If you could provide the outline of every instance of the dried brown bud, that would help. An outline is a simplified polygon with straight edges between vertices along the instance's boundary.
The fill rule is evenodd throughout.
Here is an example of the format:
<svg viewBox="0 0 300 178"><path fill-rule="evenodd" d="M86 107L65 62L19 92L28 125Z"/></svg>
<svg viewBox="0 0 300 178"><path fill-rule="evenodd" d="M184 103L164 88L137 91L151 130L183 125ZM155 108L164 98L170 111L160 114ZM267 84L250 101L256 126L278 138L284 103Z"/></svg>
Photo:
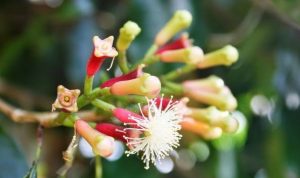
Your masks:
<svg viewBox="0 0 300 178"><path fill-rule="evenodd" d="M80 89L70 90L61 85L60 84L57 88L57 97L55 101L52 105L52 111L56 111L54 110L59 109L65 110L69 112L77 112L78 110L77 103L77 99L80 93Z"/></svg>

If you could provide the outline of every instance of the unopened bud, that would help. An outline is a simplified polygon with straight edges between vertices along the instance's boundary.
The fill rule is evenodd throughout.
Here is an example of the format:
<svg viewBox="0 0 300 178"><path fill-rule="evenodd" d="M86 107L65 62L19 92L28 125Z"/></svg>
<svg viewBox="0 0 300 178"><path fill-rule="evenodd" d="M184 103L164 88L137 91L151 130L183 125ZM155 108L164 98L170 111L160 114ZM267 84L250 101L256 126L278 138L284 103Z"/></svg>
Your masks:
<svg viewBox="0 0 300 178"><path fill-rule="evenodd" d="M102 134L96 130L90 127L85 121L81 120L77 120L75 124L76 130L91 146L93 150L94 153L103 157L107 157L109 156L113 153L114 145L114 140L112 137Z"/></svg>
<svg viewBox="0 0 300 178"><path fill-rule="evenodd" d="M183 84L183 88L185 96L205 104L213 105L219 108L219 109L232 111L233 110L237 107L237 102L235 98L227 86L225 86L223 80L215 76L212 76L205 79L193 80L185 81Z"/></svg>
<svg viewBox="0 0 300 178"><path fill-rule="evenodd" d="M112 85L111 88L111 93L115 95L126 95L133 94L145 96L152 98L156 97L160 92L161 86L160 80L155 76L149 75L151 74L144 73L143 75L135 79L117 82Z"/></svg>
<svg viewBox="0 0 300 178"><path fill-rule="evenodd" d="M188 131L195 133L201 136L206 139L214 139L218 138L222 136L222 129L218 127L212 127L205 123L200 121L197 121L191 118L187 117L185 117L181 123L182 129Z"/></svg>
<svg viewBox="0 0 300 178"><path fill-rule="evenodd" d="M228 45L218 50L205 54L203 60L199 63L198 64L198 68L206 68L214 66L222 65L229 66L237 61L238 59L239 54L237 49L234 47L230 45Z"/></svg>
<svg viewBox="0 0 300 178"><path fill-rule="evenodd" d="M234 133L238 130L239 126L239 122L233 117L231 116L227 118L223 124L222 128L224 131L225 132L230 133Z"/></svg>
<svg viewBox="0 0 300 178"><path fill-rule="evenodd" d="M157 50L156 53L157 54L158 54L171 50L173 50L187 48L192 46L192 41L193 40L189 39L189 35L187 33L183 33L179 38L169 43L164 45Z"/></svg>
<svg viewBox="0 0 300 178"><path fill-rule="evenodd" d="M203 58L203 52L201 48L194 46L195 47L191 47L182 49L172 50L166 51L158 55L159 56L161 61L168 62L181 62L191 64L198 64Z"/></svg>
<svg viewBox="0 0 300 178"><path fill-rule="evenodd" d="M224 132L231 133L236 131L238 127L238 124L236 120L232 117L228 111L221 111L216 108L217 107L211 106L207 108L189 108L189 111L191 112L187 112L186 116L194 118L196 120L204 122L214 127L221 127Z"/></svg>
<svg viewBox="0 0 300 178"><path fill-rule="evenodd" d="M127 50L132 42L141 31L140 27L134 22L130 21L127 21L120 30L120 34L118 39L117 42L117 49L121 51L123 51Z"/></svg>
<svg viewBox="0 0 300 178"><path fill-rule="evenodd" d="M172 18L167 23L161 30L157 35L155 39L155 44L159 46L163 45L164 44L180 31L190 26L190 25L192 21L192 16L189 11L183 10L180 10L176 11Z"/></svg>

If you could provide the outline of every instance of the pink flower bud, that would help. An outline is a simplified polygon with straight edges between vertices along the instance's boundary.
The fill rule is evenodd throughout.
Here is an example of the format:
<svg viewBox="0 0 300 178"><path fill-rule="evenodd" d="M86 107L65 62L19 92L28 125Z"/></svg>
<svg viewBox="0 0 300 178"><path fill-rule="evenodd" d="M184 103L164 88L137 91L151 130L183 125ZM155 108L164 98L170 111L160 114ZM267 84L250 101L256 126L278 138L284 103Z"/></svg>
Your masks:
<svg viewBox="0 0 300 178"><path fill-rule="evenodd" d="M75 127L77 132L90 144L93 149L94 153L103 157L107 157L111 155L113 153L114 145L114 140L112 137L102 134L88 125L89 124L82 120L77 120L75 123Z"/></svg>
<svg viewBox="0 0 300 178"><path fill-rule="evenodd" d="M191 64L198 64L202 59L203 61L203 52L201 48L194 46L195 47L190 47L181 49L173 50L166 51L159 54L158 55L161 61L166 62L181 62Z"/></svg>
<svg viewBox="0 0 300 178"><path fill-rule="evenodd" d="M161 85L160 80L155 76L151 76L150 74L144 73L143 75L137 78L129 80L116 82L110 88L111 93L115 95L128 95L132 94L146 96L150 98L154 98L155 97L160 93Z"/></svg>
<svg viewBox="0 0 300 178"><path fill-rule="evenodd" d="M144 118L138 114L135 113L125 109L121 108L117 108L113 110L113 115L119 120L124 123L137 123L133 120L129 118L132 117L133 117L141 119Z"/></svg>
<svg viewBox="0 0 300 178"><path fill-rule="evenodd" d="M187 117L185 117L181 123L182 129L188 131L195 133L201 136L206 139L214 139L219 138L222 134L222 129L218 127L212 127L207 124L200 121L195 121L194 119Z"/></svg>
<svg viewBox="0 0 300 178"><path fill-rule="evenodd" d="M113 58L118 55L118 52L112 47L114 38L113 36L109 36L109 37L103 40L101 40L98 36L94 36L93 38L94 48L93 53L92 53L90 58L88 61L86 70L88 76L93 76L100 68L105 59L111 57Z"/></svg>
<svg viewBox="0 0 300 178"><path fill-rule="evenodd" d="M225 86L223 80L215 76L211 76L205 79L193 80L184 81L183 85L184 95L199 102L210 105L213 105L219 108L219 109L232 111L233 110L237 107L237 102L235 98L227 86Z"/></svg>

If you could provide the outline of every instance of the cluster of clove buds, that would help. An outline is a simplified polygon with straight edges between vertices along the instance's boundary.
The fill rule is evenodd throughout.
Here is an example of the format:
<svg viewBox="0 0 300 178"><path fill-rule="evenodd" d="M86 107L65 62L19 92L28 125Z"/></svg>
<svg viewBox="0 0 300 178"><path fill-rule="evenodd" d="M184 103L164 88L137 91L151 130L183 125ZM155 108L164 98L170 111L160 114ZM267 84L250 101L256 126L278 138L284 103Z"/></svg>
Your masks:
<svg viewBox="0 0 300 178"><path fill-rule="evenodd" d="M238 60L238 52L235 47L228 45L218 50L206 53L199 47L193 45L188 33L184 32L177 36L177 34L190 26L192 22L192 15L186 10L177 10L174 15L157 34L152 46L145 54L144 58L134 65L130 65L130 60L127 60L126 53L131 44L141 31L140 27L134 22L128 20L120 30L115 49L113 45L114 37L112 36L102 39L97 36L93 38L94 49L87 63L84 91L81 95L79 90L70 90L59 85L57 98L52 107L76 116L76 112L85 106L89 104L98 109L98 114L107 116L107 120L88 123L77 116L73 122L75 129L91 146L95 154L106 157L112 154L114 150L114 140L119 140L125 143L129 149L124 153L128 155L140 153L145 164L145 168L149 168L149 164L168 156L172 150L179 146L186 132L191 132L206 140L219 138L224 133L234 134L239 127L239 121L233 117L232 113L237 107L237 101L222 79L213 75L199 79L185 79L193 71L222 65L229 66ZM93 79L100 69L103 63L109 58L116 59L123 74L109 79L93 89ZM165 63L182 63L182 67L161 76L144 72L151 64L160 62Z"/></svg>

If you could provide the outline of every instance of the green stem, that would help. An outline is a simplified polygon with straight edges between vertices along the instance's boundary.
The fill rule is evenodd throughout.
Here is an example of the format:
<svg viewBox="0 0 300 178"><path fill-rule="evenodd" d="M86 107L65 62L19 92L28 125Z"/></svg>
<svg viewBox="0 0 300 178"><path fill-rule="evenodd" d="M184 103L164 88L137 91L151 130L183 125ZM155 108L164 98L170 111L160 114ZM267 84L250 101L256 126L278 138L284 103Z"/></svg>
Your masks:
<svg viewBox="0 0 300 178"><path fill-rule="evenodd" d="M236 178L237 176L237 170L236 159L235 152L232 148L232 150L224 151L219 151L218 154L219 159L218 164L217 170L216 174L217 173L216 177L219 178Z"/></svg>
<svg viewBox="0 0 300 178"><path fill-rule="evenodd" d="M171 82L166 82L166 81L162 83L165 85L166 89L169 89L167 90L172 91L173 95L179 96L183 95L183 89L181 85L179 84L178 84Z"/></svg>
<svg viewBox="0 0 300 178"><path fill-rule="evenodd" d="M89 99L93 99L92 100L101 96L107 96L111 95L110 90L111 89L107 87L102 89L101 88L97 88L92 91L89 96Z"/></svg>
<svg viewBox="0 0 300 178"><path fill-rule="evenodd" d="M157 56L156 56L152 55L154 56L150 56L144 59L142 63L146 65L150 65L155 63L155 62L159 61L159 57Z"/></svg>
<svg viewBox="0 0 300 178"><path fill-rule="evenodd" d="M92 93L93 83L94 76L88 77L90 76L86 76L84 86L84 94L86 95L90 93L91 91Z"/></svg>
<svg viewBox="0 0 300 178"><path fill-rule="evenodd" d="M186 65L182 67L166 74L161 77L162 79L167 80L173 80L178 78L185 74L189 73L197 69L197 66L195 65Z"/></svg>
<svg viewBox="0 0 300 178"><path fill-rule="evenodd" d="M153 44L147 51L144 58L146 58L153 55L157 50L158 48L159 47L155 44Z"/></svg>
<svg viewBox="0 0 300 178"><path fill-rule="evenodd" d="M164 87L162 88L161 89L161 93L162 93L166 96L173 96L173 91L172 91L169 89Z"/></svg>
<svg viewBox="0 0 300 178"><path fill-rule="evenodd" d="M69 127L73 127L76 120L79 119L79 118L76 113L73 113L65 119L63 123L64 126Z"/></svg>
<svg viewBox="0 0 300 178"><path fill-rule="evenodd" d="M69 116L70 116L70 113L62 112L60 112L58 116L55 120L52 121L50 125L53 126L58 126L62 125L65 119Z"/></svg>
<svg viewBox="0 0 300 178"><path fill-rule="evenodd" d="M79 109L85 106L89 103L88 97L86 95L82 95L77 99L77 103L78 109Z"/></svg>
<svg viewBox="0 0 300 178"><path fill-rule="evenodd" d="M109 113L111 113L113 109L114 110L116 108L115 106L99 99L96 99L92 101L92 104L97 107Z"/></svg>
<svg viewBox="0 0 300 178"><path fill-rule="evenodd" d="M102 178L102 168L101 157L97 155L96 157L95 155L95 178Z"/></svg>
<svg viewBox="0 0 300 178"><path fill-rule="evenodd" d="M120 51L118 57L118 64L120 68L123 73L124 74L128 73L129 70L126 56L126 52L124 51Z"/></svg>
<svg viewBox="0 0 300 178"><path fill-rule="evenodd" d="M158 48L158 46L154 44L148 49L148 50L143 58L144 59L141 59L138 63L134 65L133 69L135 69L138 65L143 64L147 65L155 63L157 61L158 61L159 58L155 56L154 55L156 51Z"/></svg>
<svg viewBox="0 0 300 178"><path fill-rule="evenodd" d="M110 88L106 88L100 89L102 88L97 88L93 90L88 94L86 95L82 95L78 98L77 103L79 109L85 106L91 102L93 100L101 96L106 96L110 95Z"/></svg>
<svg viewBox="0 0 300 178"><path fill-rule="evenodd" d="M90 94L84 95L84 94L80 96L77 100L77 104L79 109L85 106L95 99L101 96L105 96L110 95L110 89L108 88L99 89L101 88L97 88L95 89L88 93ZM51 123L51 126L58 126L63 125L68 126L72 126L72 122L75 122L77 116L70 113L60 112L60 113L56 119ZM112 106L114 107L113 104ZM69 120L71 121L68 121Z"/></svg>

